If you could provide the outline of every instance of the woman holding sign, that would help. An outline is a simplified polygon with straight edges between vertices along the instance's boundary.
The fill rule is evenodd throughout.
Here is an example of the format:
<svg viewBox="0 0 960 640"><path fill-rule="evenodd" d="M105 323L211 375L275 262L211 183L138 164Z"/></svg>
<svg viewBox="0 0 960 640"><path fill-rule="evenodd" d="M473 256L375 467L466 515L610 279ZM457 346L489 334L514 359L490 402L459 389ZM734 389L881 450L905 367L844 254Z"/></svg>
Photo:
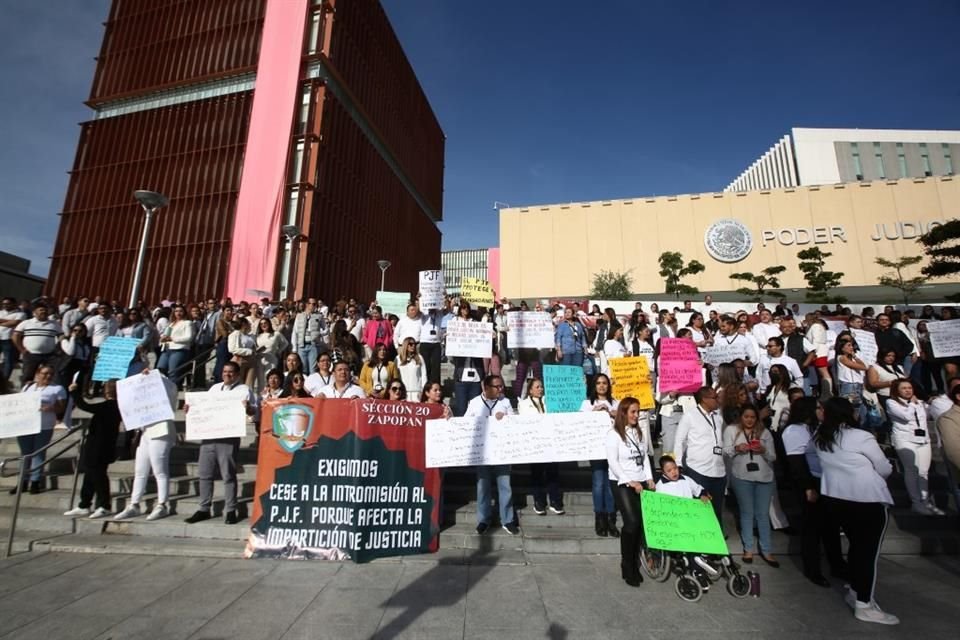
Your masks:
<svg viewBox="0 0 960 640"><path fill-rule="evenodd" d="M104 402L89 403L83 398L82 388L76 382L70 385L69 390L77 407L92 414L90 420L86 438L83 442L78 463L84 474L78 506L67 511L63 515L71 517L88 517L92 519L103 518L110 514L111 501L110 482L107 471L110 464L117 460L116 444L122 419L116 397L116 380L109 380L104 385ZM96 499L96 507L92 514L90 508Z"/></svg>
<svg viewBox="0 0 960 640"><path fill-rule="evenodd" d="M53 383L55 371L51 365L43 364L36 371L32 381L23 386L21 393L40 393L41 431L35 434L16 436L21 455L27 455L44 447L50 442L57 419L65 410L67 395L63 387ZM31 494L40 493L43 489L42 468L46 455L46 451L35 454L32 459L33 466L29 474L29 479L24 482L23 491L28 489ZM17 487L13 487L9 493L13 494L17 493Z"/></svg>
<svg viewBox="0 0 960 640"><path fill-rule="evenodd" d="M593 506L595 514L595 531L598 536L605 537L619 537L619 532L616 525L616 514L613 495L608 478L609 468L607 460L591 460ZM604 374L598 374L595 378L592 385L588 390L588 398L583 401L580 408L580 412L602 411L606 412L613 418L616 414L618 404L611 394L611 385L609 377Z"/></svg>
<svg viewBox="0 0 960 640"><path fill-rule="evenodd" d="M613 426L606 436L605 445L609 470L608 482L623 520L623 526L620 532L622 577L628 585L636 587L642 582L638 559L640 550L644 542L642 515L638 496L642 491L655 489L648 459L649 450L639 423L641 412L639 400L628 396L619 404Z"/></svg>
<svg viewBox="0 0 960 640"><path fill-rule="evenodd" d="M559 463L555 462L530 464L531 481L534 497L534 510L537 515L545 515L547 511L547 499L549 495L549 508L555 515L564 515L564 511L559 484ZM530 378L527 384L526 396L518 402L518 415L541 415L545 413L544 387L542 380L538 378Z"/></svg>

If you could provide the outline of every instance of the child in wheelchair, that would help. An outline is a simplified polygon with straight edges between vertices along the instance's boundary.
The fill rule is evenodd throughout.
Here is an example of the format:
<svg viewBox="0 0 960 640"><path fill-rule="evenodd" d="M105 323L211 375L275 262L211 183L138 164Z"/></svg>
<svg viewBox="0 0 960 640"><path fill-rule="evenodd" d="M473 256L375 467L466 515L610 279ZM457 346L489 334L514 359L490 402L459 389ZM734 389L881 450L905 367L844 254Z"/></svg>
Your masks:
<svg viewBox="0 0 960 640"><path fill-rule="evenodd" d="M674 552L644 549L641 554L641 564L646 573L655 580L663 582L676 574L675 589L680 598L692 602L698 601L714 582L726 578L728 591L738 599L750 594L750 581L739 569L729 556ZM662 476L656 484L656 492L682 498L697 499L709 504L711 497L697 482L681 474L678 466L671 456L665 455L659 460Z"/></svg>

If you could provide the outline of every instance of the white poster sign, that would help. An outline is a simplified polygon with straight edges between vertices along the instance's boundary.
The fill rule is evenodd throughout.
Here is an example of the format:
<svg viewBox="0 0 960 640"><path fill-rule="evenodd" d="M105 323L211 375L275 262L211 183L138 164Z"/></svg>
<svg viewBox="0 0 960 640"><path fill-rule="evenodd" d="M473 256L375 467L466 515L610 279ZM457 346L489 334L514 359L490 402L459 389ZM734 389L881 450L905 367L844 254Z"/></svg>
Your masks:
<svg viewBox="0 0 960 640"><path fill-rule="evenodd" d="M208 439L242 437L246 435L246 412L243 401L247 399L247 391L216 391L212 392L187 392L185 401L189 408L186 417L186 439L193 441Z"/></svg>
<svg viewBox="0 0 960 640"><path fill-rule="evenodd" d="M510 348L526 348L549 349L554 347L554 326L548 313L532 311L512 311L507 314L508 337L507 342Z"/></svg>
<svg viewBox="0 0 960 640"><path fill-rule="evenodd" d="M944 358L960 356L960 320L945 320L947 321L928 322L927 327L929 334L932 351L934 356L938 358Z"/></svg>
<svg viewBox="0 0 960 640"><path fill-rule="evenodd" d="M611 426L610 416L604 412L573 413L530 415L509 415L500 420L490 416L428 420L426 424L426 467L448 467L590 460L605 458L604 439Z"/></svg>
<svg viewBox="0 0 960 640"><path fill-rule="evenodd" d="M125 430L134 430L168 420L173 420L177 396L176 385L157 371L152 371L147 374L137 374L117 381L117 399Z"/></svg>
<svg viewBox="0 0 960 640"><path fill-rule="evenodd" d="M445 286L443 272L440 270L419 271L419 292L420 294L419 303L421 310L439 309L443 308L443 304L445 292Z"/></svg>
<svg viewBox="0 0 960 640"><path fill-rule="evenodd" d="M493 329L492 323L467 321L458 319L451 319L448 323L446 333L446 355L457 357L490 358L492 351Z"/></svg>
<svg viewBox="0 0 960 640"><path fill-rule="evenodd" d="M0 395L0 438L37 434L41 431L41 394L37 392L27 392Z"/></svg>
<svg viewBox="0 0 960 640"><path fill-rule="evenodd" d="M716 335L714 344L705 348L702 359L706 363L715 367L725 363L730 363L737 359L748 359L750 354L742 340L738 338L729 343L722 335Z"/></svg>
<svg viewBox="0 0 960 640"><path fill-rule="evenodd" d="M875 336L872 332L863 330L851 329L851 333L856 341L859 351L858 355L865 364L871 365L877 362L878 347Z"/></svg>

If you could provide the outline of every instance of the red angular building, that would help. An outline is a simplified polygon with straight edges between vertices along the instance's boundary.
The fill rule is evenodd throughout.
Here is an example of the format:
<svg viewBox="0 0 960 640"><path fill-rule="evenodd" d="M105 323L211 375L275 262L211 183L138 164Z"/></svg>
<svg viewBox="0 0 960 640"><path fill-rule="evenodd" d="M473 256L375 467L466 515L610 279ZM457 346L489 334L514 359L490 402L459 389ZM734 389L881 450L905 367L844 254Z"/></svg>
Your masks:
<svg viewBox="0 0 960 640"><path fill-rule="evenodd" d="M130 291L145 215L131 194L137 189L159 191L171 199L155 216L147 250L140 298L155 302L168 295L191 300L230 294L233 299L314 295L329 299L341 295L371 297L381 284L377 260L390 260L385 289L416 292L418 270L439 268L445 137L381 5L373 0L113 0L89 100L95 116L82 124L46 290L53 297L83 293L125 300ZM296 225L304 235L291 243L280 232L283 225Z"/></svg>

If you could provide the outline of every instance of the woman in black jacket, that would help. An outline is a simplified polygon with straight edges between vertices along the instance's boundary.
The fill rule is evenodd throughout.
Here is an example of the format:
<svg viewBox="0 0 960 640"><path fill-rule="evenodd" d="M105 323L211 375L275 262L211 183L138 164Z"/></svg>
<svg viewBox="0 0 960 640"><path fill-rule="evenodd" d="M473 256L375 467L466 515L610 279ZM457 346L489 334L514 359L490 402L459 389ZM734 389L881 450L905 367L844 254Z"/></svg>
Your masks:
<svg viewBox="0 0 960 640"><path fill-rule="evenodd" d="M830 583L821 573L820 546L822 542L831 570L831 575L838 578L847 578L847 565L841 551L839 526L828 517L819 498L820 484L820 472L818 459L809 443L822 417L822 408L816 398L802 397L792 403L789 410L789 425L783 430L782 437L789 472L795 486L800 494L802 527L801 536L803 571L808 580L821 587L829 587Z"/></svg>
<svg viewBox="0 0 960 640"><path fill-rule="evenodd" d="M116 380L110 380L104 386L104 402L88 403L83 395L81 387L75 383L70 385L69 390L77 407L92 414L87 432L87 436L80 453L79 464L84 476L80 492L80 501L77 507L65 512L65 516L76 517L87 516L93 520L109 516L111 504L110 485L107 472L109 465L117 459L117 440L120 424L122 420L116 397ZM90 509L95 496L97 506L91 514Z"/></svg>

